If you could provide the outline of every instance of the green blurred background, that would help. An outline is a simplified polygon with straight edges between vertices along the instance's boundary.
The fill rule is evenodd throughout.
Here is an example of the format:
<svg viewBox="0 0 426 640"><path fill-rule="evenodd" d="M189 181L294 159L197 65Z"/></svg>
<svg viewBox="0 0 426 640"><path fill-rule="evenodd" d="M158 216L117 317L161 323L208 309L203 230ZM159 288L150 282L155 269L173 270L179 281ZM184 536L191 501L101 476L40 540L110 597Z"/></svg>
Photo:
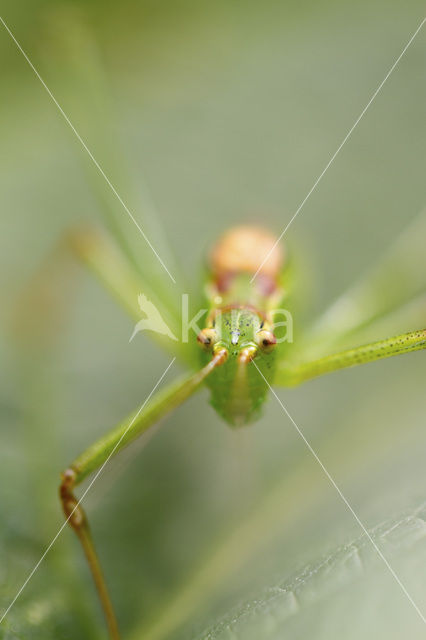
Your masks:
<svg viewBox="0 0 426 640"><path fill-rule="evenodd" d="M178 264L196 287L207 247L230 224L257 220L281 232L421 20L425 9L422 2L214 2L48 2L3 2L1 14L137 218L148 209L148 230L162 247L160 227L172 242ZM246 430L233 432L212 412L204 391L173 414L143 447L134 446L109 465L85 501L125 639L174 639L423 638L425 633L422 621L376 553L273 397L260 421ZM55 328L36 326L37 304L27 286L64 232L78 222L100 223L101 209L95 190L111 198L56 108L2 26L0 30L1 99L0 104L1 299L0 596L2 608L6 608L63 522L57 498L58 473L86 446L144 400L170 359L143 335L128 345L133 323L84 270L56 272L55 312L67 302ZM425 460L424 354L414 354L323 378L279 395L421 609L426 614ZM312 282L306 290L306 311L313 318L374 263L424 206L425 34L422 30L287 234ZM64 531L0 627L0 638L68 639L105 637L103 622L84 560L71 531ZM119 204L110 200L123 227L145 249ZM129 167L111 157L119 139ZM146 270L157 269L152 257L146 253Z"/></svg>

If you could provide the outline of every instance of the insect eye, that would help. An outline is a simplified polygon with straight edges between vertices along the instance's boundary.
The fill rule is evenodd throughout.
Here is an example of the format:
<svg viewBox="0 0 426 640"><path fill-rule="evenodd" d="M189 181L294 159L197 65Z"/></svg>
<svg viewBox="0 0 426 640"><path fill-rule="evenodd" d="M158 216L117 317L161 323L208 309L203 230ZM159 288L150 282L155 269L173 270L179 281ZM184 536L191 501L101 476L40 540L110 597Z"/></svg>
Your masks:
<svg viewBox="0 0 426 640"><path fill-rule="evenodd" d="M276 344L276 339L275 335L271 332L266 330L262 330L256 333L256 342L262 352L268 353L271 352L274 348Z"/></svg>
<svg viewBox="0 0 426 640"><path fill-rule="evenodd" d="M213 350L214 345L217 340L217 335L215 330L211 328L206 328L201 330L197 337L198 343L207 351Z"/></svg>

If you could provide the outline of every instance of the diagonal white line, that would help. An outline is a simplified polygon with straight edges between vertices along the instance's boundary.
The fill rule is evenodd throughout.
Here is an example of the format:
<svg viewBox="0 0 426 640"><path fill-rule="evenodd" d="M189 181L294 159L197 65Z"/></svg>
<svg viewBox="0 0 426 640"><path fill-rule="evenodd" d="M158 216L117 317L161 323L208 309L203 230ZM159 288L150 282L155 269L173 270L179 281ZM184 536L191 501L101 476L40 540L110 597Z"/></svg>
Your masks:
<svg viewBox="0 0 426 640"><path fill-rule="evenodd" d="M114 454L123 439L138 417L158 387L177 358L173 358L145 400L119 439L116 443L108 456L97 472L69 515L47 547L41 557L32 570L3 614L0 619L1 624L27 585L62 532L67 525L70 519L85 497Z"/></svg>
<svg viewBox="0 0 426 640"><path fill-rule="evenodd" d="M104 179L132 221L135 225L146 242L172 281L176 284L176 281L169 271L165 264L148 238L136 219L123 200L88 147L51 91L19 43L2 17L0 15L0 21L40 82L54 103L58 110L65 120L101 175Z"/></svg>
<svg viewBox="0 0 426 640"><path fill-rule="evenodd" d="M253 359L252 361L254 365L287 416L295 428L309 450L314 457L333 486L357 522L392 575L401 589L412 605L424 623L426 624L426 619L425 617L388 561L364 525L361 521L333 478L324 465L311 445L308 441L299 427L286 408Z"/></svg>
<svg viewBox="0 0 426 640"><path fill-rule="evenodd" d="M389 70L352 126L348 132L311 188L276 241L267 254L250 281L253 282L259 272L287 231L325 174L347 141L386 82L423 26L426 21L426 18L424 18L407 43Z"/></svg>

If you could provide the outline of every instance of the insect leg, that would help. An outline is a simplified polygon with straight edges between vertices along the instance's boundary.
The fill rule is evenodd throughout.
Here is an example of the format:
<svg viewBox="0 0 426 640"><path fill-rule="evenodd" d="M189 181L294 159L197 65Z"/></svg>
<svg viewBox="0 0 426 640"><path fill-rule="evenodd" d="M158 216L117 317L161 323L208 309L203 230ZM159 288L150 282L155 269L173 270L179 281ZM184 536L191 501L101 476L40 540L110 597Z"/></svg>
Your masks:
<svg viewBox="0 0 426 640"><path fill-rule="evenodd" d="M87 226L73 229L63 235L45 259L19 296L16 306L16 326L21 336L29 335L33 341L49 342L52 336L52 331L61 319L66 316L65 310L70 309L71 285L76 281L75 262L81 263L88 268L133 320L137 321L141 319L142 313L138 303L139 295L143 293L147 296L150 303L159 313L170 333L180 336L180 318L170 313L152 289L149 282L137 273L109 234L99 229ZM150 331L148 335L154 340L167 352L189 366L194 366L194 350L190 345L170 339L165 333Z"/></svg>
<svg viewBox="0 0 426 640"><path fill-rule="evenodd" d="M92 483L102 471L107 462L129 443L133 441L146 431L162 417L180 405L198 389L205 378L215 367L223 362L223 354L218 353L204 368L197 372L185 376L153 395L137 412L126 419L110 432L90 446L63 472L59 492L66 519L77 534L86 556L104 612L112 640L117 640L119 636L118 627L112 605L90 533L86 516L78 500L74 494L74 488L79 484L91 473L97 471Z"/></svg>
<svg viewBox="0 0 426 640"><path fill-rule="evenodd" d="M425 283L422 269L418 267L424 263L424 246L423 239L426 232L426 209L424 209L400 235L385 254L353 285L336 300L312 325L307 331L305 341L319 356L325 343L331 349L348 335L357 335L360 330L370 326L378 320L387 317L425 292Z"/></svg>
<svg viewBox="0 0 426 640"><path fill-rule="evenodd" d="M310 361L294 363L284 361L279 365L274 383L281 386L293 386L315 377L337 370L401 354L426 348L426 328L392 337L321 357Z"/></svg>
<svg viewBox="0 0 426 640"><path fill-rule="evenodd" d="M94 545L86 515L78 500L74 494L73 489L78 480L78 475L70 468L65 471L62 475L62 481L60 487L60 497L66 520L76 533L84 551L100 600L103 609L109 632L111 640L119 640L120 637L118 625L113 606L108 591L99 560Z"/></svg>
<svg viewBox="0 0 426 640"><path fill-rule="evenodd" d="M141 310L138 304L138 298L141 293L145 294L164 319L166 325L174 335L180 335L180 317L172 314L152 288L150 282L140 276L108 235L104 232L90 228L85 228L69 233L67 237L68 244L73 254L89 268L98 278L105 287L134 320L141 320ZM149 335L165 349L189 365L193 365L193 353L186 343L172 341L169 337L152 331Z"/></svg>

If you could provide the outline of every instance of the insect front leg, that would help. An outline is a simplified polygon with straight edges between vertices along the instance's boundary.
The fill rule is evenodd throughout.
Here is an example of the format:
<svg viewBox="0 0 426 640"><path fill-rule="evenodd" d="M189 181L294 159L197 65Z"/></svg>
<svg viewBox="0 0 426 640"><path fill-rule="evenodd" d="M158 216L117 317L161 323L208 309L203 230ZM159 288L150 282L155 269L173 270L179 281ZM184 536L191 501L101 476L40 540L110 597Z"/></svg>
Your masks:
<svg viewBox="0 0 426 640"><path fill-rule="evenodd" d="M71 306L71 296L72 286L76 281L76 267L80 264L89 270L134 321L140 321L142 314L138 301L141 294L145 294L154 308L158 310L172 334L180 335L180 320L171 309L165 300L154 291L149 281L134 270L132 266L109 234L100 229L88 226L84 226L69 230L60 238L21 293L16 306L16 326L19 331L19 337L28 335L32 342L43 346L51 344L52 338L63 324L62 320L68 316L66 312ZM169 335L153 330L148 335L168 353L191 367L194 363L194 352L189 345L170 339Z"/></svg>
<svg viewBox="0 0 426 640"><path fill-rule="evenodd" d="M426 209L423 209L383 255L360 279L334 301L312 324L305 334L305 341L315 353L315 357L321 354L321 349L327 344L329 349L342 347L341 341L352 335L356 341L360 332L389 317L425 294L425 282L423 270L418 267L424 263L424 239L426 232Z"/></svg>
<svg viewBox="0 0 426 640"><path fill-rule="evenodd" d="M79 480L77 472L71 467L62 473L62 480L59 492L63 510L66 520L78 536L86 557L100 600L103 609L111 640L119 640L120 636L116 617L103 574L101 566L94 545L86 515L82 507L74 493L74 489Z"/></svg>
<svg viewBox="0 0 426 640"><path fill-rule="evenodd" d="M146 294L153 305L161 314L173 334L180 335L180 317L175 313L167 300L155 292L149 280L136 272L128 260L108 234L99 230L91 228L78 229L68 234L67 243L73 255L93 272L114 298L128 313L134 320L141 320L141 310L137 302L141 293ZM187 349L188 345L170 340L169 336L153 331L149 335L168 352L191 366L194 360L192 351Z"/></svg>
<svg viewBox="0 0 426 640"><path fill-rule="evenodd" d="M67 521L76 533L81 543L87 559L104 612L108 626L111 640L117 640L119 635L117 622L100 565L90 533L86 516L80 503L91 486L110 459L128 444L136 439L165 415L175 409L194 393L214 368L223 362L223 354L217 353L207 365L197 372L185 376L148 398L135 414L131 415L114 429L89 447L63 472L59 492L62 505ZM73 491L90 473L97 472L88 488L79 502Z"/></svg>
<svg viewBox="0 0 426 640"><path fill-rule="evenodd" d="M426 348L426 328L392 337L328 355L309 361L293 363L284 361L279 365L274 383L281 386L291 386L299 384L309 379L334 371L374 361L385 358Z"/></svg>

